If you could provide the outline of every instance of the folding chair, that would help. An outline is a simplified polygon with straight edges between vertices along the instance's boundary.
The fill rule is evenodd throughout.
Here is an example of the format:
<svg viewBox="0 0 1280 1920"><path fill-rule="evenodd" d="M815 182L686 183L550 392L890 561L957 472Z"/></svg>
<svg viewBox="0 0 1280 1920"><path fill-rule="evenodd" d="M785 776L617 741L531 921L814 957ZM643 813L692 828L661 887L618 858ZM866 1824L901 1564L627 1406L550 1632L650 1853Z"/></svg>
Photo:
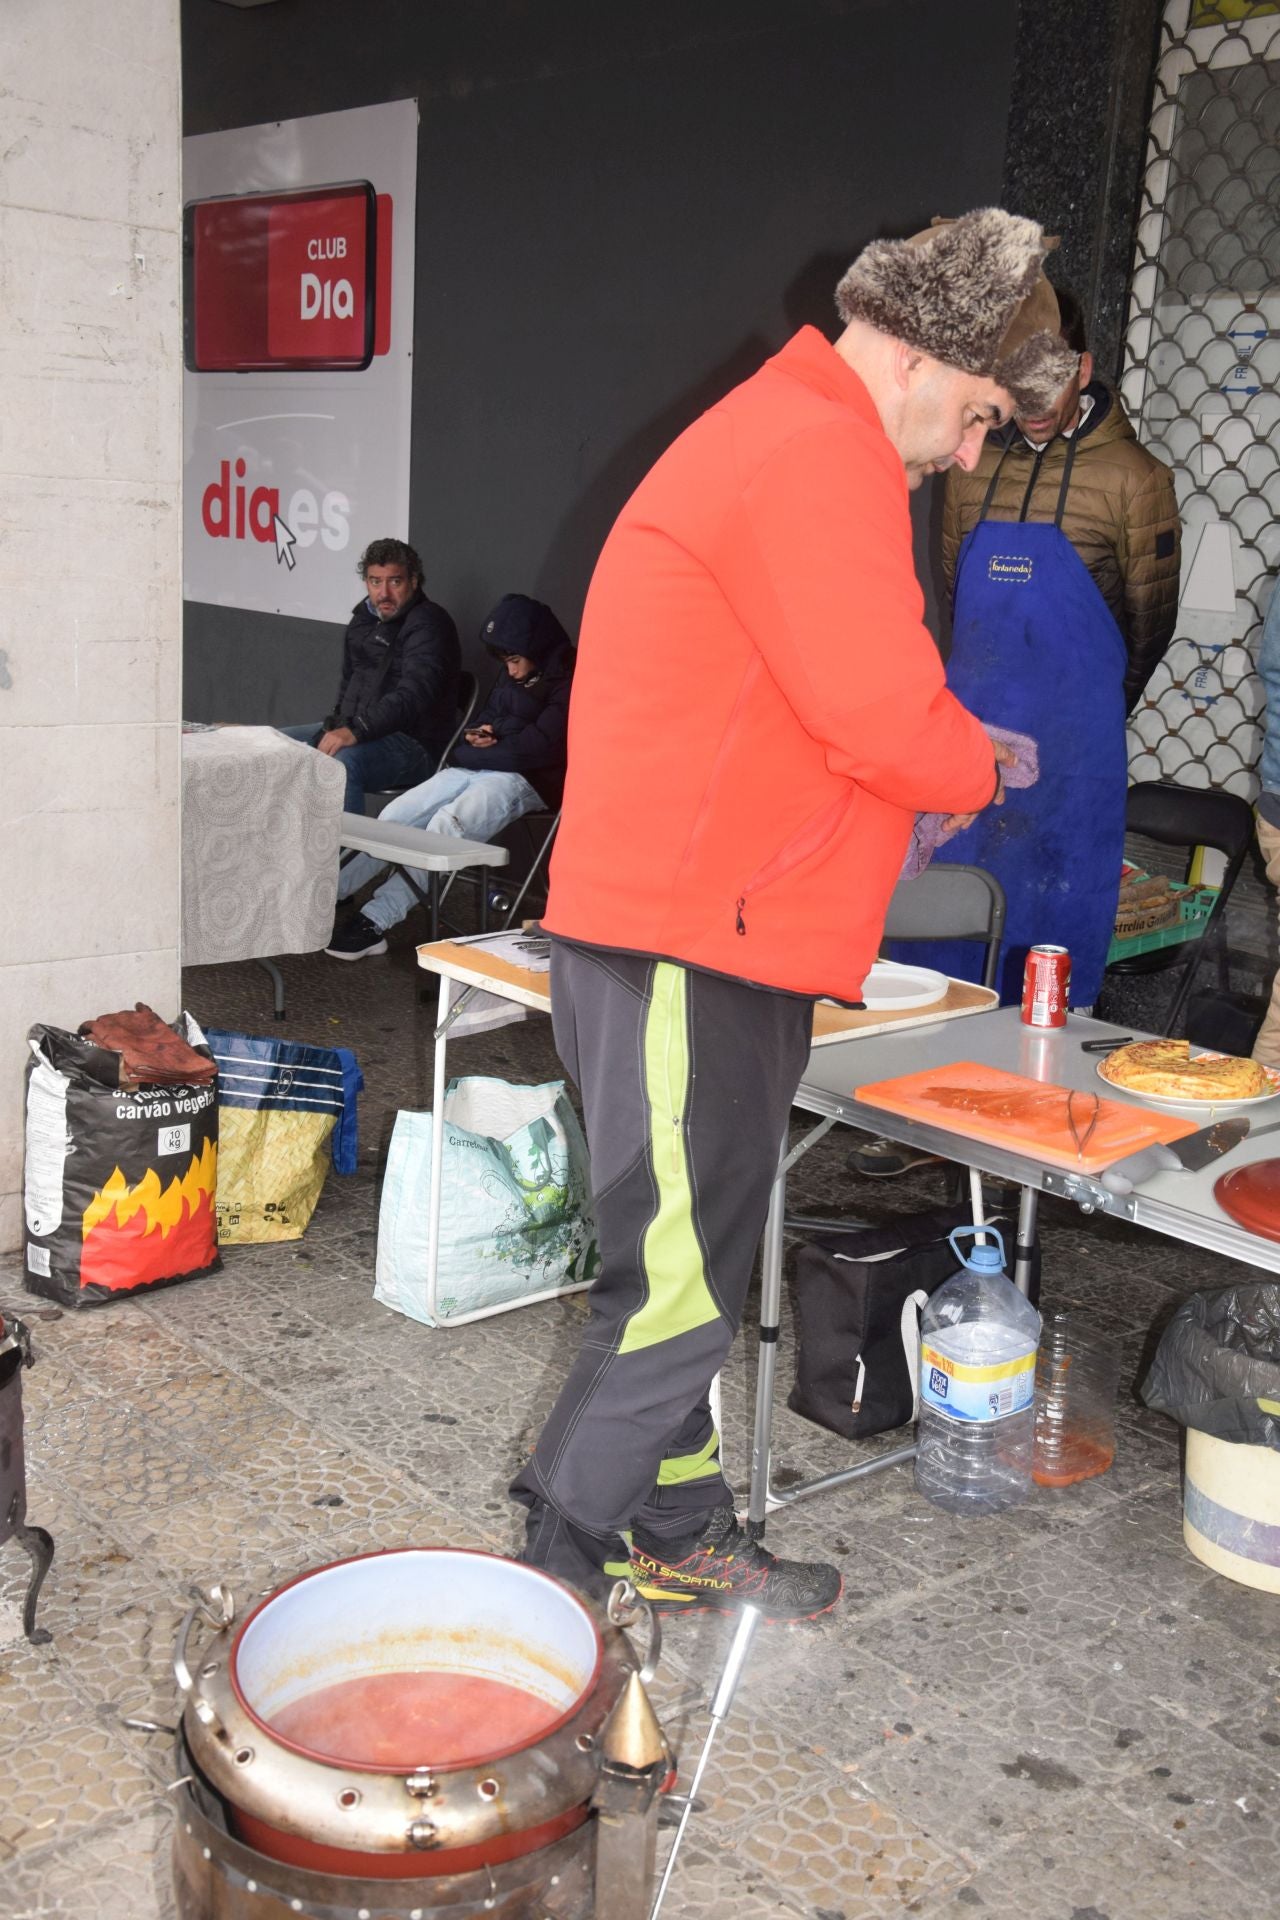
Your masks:
<svg viewBox="0 0 1280 1920"><path fill-rule="evenodd" d="M477 676L464 668L458 675L457 701L458 721L442 752L436 770L447 765L460 737L470 723L478 702L479 684ZM367 816L376 817L389 802L408 789L403 787L366 792L364 810Z"/></svg>
<svg viewBox="0 0 1280 1920"><path fill-rule="evenodd" d="M560 819L560 810L539 809L522 816L493 837L496 845L507 847L512 864L501 877L490 906L496 908L501 903L503 928L511 927L528 899L533 910L540 913L546 904L546 870ZM509 890L513 882L517 883L514 895Z"/></svg>
<svg viewBox="0 0 1280 1920"><path fill-rule="evenodd" d="M1006 917L1006 899L999 881L988 870L976 866L933 863L916 877L899 881L890 900L884 928L885 939L908 942L926 942L930 940L972 941L986 947L982 984L990 988L995 984Z"/></svg>
<svg viewBox="0 0 1280 1920"><path fill-rule="evenodd" d="M884 927L884 939L922 944L932 940L971 941L986 948L981 984L994 987L999 964L1007 910L1004 890L995 876L982 867L933 863L917 876L899 881L890 900ZM850 1224L847 1220L827 1217L787 1215L783 1227L794 1230L837 1230ZM960 1168L949 1179L949 1200L958 1201ZM973 1188L976 1219L980 1188Z"/></svg>
<svg viewBox="0 0 1280 1920"><path fill-rule="evenodd" d="M1224 910L1254 837L1254 820L1252 807L1238 795L1162 782L1140 782L1129 787L1126 805L1126 831L1165 846L1186 848L1188 871L1197 846L1209 847L1224 854L1227 863L1218 895L1199 938L1110 963L1103 980L1180 969L1180 974L1162 1033L1172 1035L1184 1008L1200 964L1212 944L1217 963L1220 988L1225 993L1229 986Z"/></svg>

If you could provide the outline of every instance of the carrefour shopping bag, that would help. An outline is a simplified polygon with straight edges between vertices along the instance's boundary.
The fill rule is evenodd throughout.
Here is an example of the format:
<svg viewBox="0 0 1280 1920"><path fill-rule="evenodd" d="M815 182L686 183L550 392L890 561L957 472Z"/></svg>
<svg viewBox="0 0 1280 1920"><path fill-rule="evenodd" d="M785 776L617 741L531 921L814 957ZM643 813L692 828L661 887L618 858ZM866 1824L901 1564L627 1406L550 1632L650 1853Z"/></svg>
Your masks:
<svg viewBox="0 0 1280 1920"><path fill-rule="evenodd" d="M522 1087L482 1076L451 1081L445 1097L438 1269L433 1299L428 1293L427 1256L433 1114L401 1111L393 1131L381 1199L375 1292L377 1300L427 1325L589 1283L599 1264L591 1205L586 1142L562 1081Z"/></svg>
<svg viewBox="0 0 1280 1920"><path fill-rule="evenodd" d="M122 1056L84 1036L41 1023L30 1030L25 1104L24 1261L26 1288L70 1308L92 1305L214 1269L219 1263L214 1217L218 1122L213 1081L121 1086ZM186 1013L171 1031L207 1063L205 1036Z"/></svg>
<svg viewBox="0 0 1280 1920"><path fill-rule="evenodd" d="M211 1029L207 1036L218 1071L217 1088L220 1143L216 1203L218 1241L221 1245L291 1240L302 1237L318 1201L330 1162L339 1174L355 1173L357 1158L357 1098L364 1081L354 1054L349 1049L320 1047L270 1036L253 1036Z"/></svg>

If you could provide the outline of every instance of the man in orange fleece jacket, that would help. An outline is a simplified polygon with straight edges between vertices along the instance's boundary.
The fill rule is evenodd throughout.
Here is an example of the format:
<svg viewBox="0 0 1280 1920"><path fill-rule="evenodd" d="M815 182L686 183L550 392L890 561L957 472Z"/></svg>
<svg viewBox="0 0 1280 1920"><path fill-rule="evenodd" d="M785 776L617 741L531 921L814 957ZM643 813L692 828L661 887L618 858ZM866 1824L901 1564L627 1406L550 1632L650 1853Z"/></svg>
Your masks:
<svg viewBox="0 0 1280 1920"><path fill-rule="evenodd" d="M599 1594L622 1573L665 1608L760 1606L772 1618L809 1617L835 1604L842 1586L834 1567L778 1560L742 1534L722 1472L707 1393L739 1324L790 1103L807 1058L814 996L858 999L918 810L969 816L1001 796L997 757L981 725L948 693L913 568L908 492L932 471L975 464L987 429L1062 382L1056 306L1040 268L1048 245L1036 223L988 208L905 241L872 242L836 289L845 329L833 346L810 327L687 429L641 483L608 536L585 605L570 721L568 782L545 923L553 934L552 995L557 1047L584 1100L602 1265L582 1350L513 1496L527 1508L526 1559Z"/></svg>

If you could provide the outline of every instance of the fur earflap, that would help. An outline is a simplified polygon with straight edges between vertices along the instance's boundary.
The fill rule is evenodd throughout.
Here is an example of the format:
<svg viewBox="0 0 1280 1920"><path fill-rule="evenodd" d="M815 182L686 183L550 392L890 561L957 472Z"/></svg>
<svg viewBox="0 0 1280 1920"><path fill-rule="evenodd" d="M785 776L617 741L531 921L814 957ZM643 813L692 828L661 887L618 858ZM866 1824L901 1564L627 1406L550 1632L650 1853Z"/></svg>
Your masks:
<svg viewBox="0 0 1280 1920"><path fill-rule="evenodd" d="M912 239L872 241L851 265L836 289L837 310L846 322L857 318L959 370L992 377L1007 353L1021 370L1025 352L1033 383L1038 387L1044 347L1030 353L1030 341L1016 324L1024 304L1035 313L1037 339L1046 314L1056 315L1056 303L1040 268L1053 244L1036 221L987 207L948 221L940 221ZM1057 392L1070 376L1070 369L1058 381Z"/></svg>
<svg viewBox="0 0 1280 1920"><path fill-rule="evenodd" d="M1058 334L1039 330L1024 338L1010 352L1002 353L992 370L992 377L1012 395L1017 414L1035 417L1050 412L1056 400L1076 372L1079 363L1077 355Z"/></svg>

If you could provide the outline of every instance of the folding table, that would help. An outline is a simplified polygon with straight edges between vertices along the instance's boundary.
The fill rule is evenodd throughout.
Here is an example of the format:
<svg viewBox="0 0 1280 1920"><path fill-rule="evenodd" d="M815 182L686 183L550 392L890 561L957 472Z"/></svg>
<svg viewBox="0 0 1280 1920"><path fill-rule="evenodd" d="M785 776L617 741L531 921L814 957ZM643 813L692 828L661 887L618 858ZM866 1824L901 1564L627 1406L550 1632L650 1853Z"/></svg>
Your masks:
<svg viewBox="0 0 1280 1920"><path fill-rule="evenodd" d="M437 942L440 929L441 874L453 875L469 867L502 867L509 863L509 851L498 845L343 811L340 824L340 841L343 851L362 852L392 868L403 868L412 888L422 897L412 878L413 873L426 874L428 882L427 902L432 940ZM481 921L487 917L487 893L481 888Z"/></svg>
<svg viewBox="0 0 1280 1920"><path fill-rule="evenodd" d="M450 1027L468 990L477 989L513 1001L535 1011L550 1013L550 975L483 951L481 935L469 940L437 941L417 948L418 965L440 977L440 995L434 1038L433 1113L442 1113L447 1083L447 1048ZM891 1013L856 1010L818 1002L814 1017L814 1058L826 1051L843 1051L842 1035L856 1035L861 1046L868 1036L895 1030L916 1029L984 1014L995 1005L997 996L991 989L951 980L944 998L930 1006ZM518 1301L453 1317L439 1314L437 1303L441 1173L443 1153L443 1129L432 1128L431 1189L428 1202L427 1305L438 1324L455 1324L578 1289L581 1284L525 1297Z"/></svg>
<svg viewBox="0 0 1280 1920"><path fill-rule="evenodd" d="M1276 1154L1275 1140L1244 1140L1224 1159L1194 1173L1181 1170L1153 1175L1127 1196L1113 1195L1094 1174L1077 1172L862 1102L856 1089L921 1070L969 1060L1118 1101L1135 1099L1097 1077L1100 1054L1083 1052L1084 1041L1122 1038L1121 1029L1074 1013L1058 1031L1024 1027L1017 1007L1005 1007L957 1025L937 1024L815 1047L793 1105L820 1118L796 1145L781 1154L763 1241L761 1328L748 1522L758 1536L770 1511L913 1458L915 1445L900 1447L822 1477L777 1491L769 1484L770 1444L781 1310L783 1235L787 1175L793 1165L837 1123L900 1141L1021 1188L1013 1279L1026 1291L1040 1192L1072 1199L1085 1214L1106 1212L1190 1245L1202 1246L1272 1272L1280 1272L1280 1245L1249 1232L1226 1215L1213 1196L1221 1172ZM1250 1110L1260 1127L1280 1116L1280 1098ZM1207 1124L1216 1116L1208 1109L1196 1123Z"/></svg>
<svg viewBox="0 0 1280 1920"><path fill-rule="evenodd" d="M341 766L267 726L191 726L182 733L182 961L191 966L314 951L326 944L331 930L337 881L339 825L345 781Z"/></svg>

